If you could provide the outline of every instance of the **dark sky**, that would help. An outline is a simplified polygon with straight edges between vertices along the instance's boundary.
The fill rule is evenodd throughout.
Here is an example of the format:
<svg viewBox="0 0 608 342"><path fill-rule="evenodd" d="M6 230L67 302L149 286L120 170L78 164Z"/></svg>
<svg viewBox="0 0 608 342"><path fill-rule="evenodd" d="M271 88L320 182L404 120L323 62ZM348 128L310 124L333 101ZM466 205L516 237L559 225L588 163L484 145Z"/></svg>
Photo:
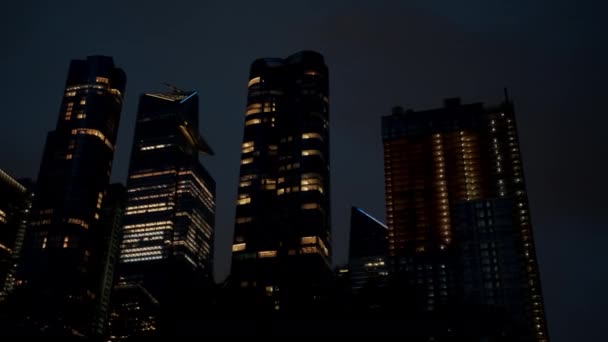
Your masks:
<svg viewBox="0 0 608 342"><path fill-rule="evenodd" d="M395 105L420 109L442 106L442 98L460 96L466 102L500 102L503 86L508 86L515 102L550 329L554 341L599 340L604 334L608 304L608 254L606 158L607 96L608 29L603 22L608 7L597 1L484 0L466 1L226 1L103 1L9 1L0 12L0 75L4 85L0 94L3 123L0 127L0 166L17 176L36 177L45 137L55 124L70 60L93 54L110 54L129 76L112 180L125 182L138 94L162 89L162 81L201 91L201 130L217 154L202 160L217 181L217 277L222 280L228 269L229 246L232 235L248 71L251 61L259 57L284 57L299 50L312 49L323 53L329 66L331 90L331 157L335 262L345 261L345 240L350 205L360 206L383 220L385 216L380 118Z"/></svg>

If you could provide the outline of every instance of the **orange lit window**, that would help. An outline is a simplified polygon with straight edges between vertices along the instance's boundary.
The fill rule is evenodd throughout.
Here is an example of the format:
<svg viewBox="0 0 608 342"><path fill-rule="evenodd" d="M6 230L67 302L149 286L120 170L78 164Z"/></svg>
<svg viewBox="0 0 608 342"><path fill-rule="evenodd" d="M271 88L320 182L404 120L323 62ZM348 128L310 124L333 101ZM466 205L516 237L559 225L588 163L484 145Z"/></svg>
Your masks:
<svg viewBox="0 0 608 342"><path fill-rule="evenodd" d="M237 252L242 251L246 249L246 243L239 243L237 244L233 244L232 249L233 252Z"/></svg>
<svg viewBox="0 0 608 342"><path fill-rule="evenodd" d="M269 251L261 251L257 253L259 258L269 258L276 257L277 255L277 251L275 250L271 250Z"/></svg>

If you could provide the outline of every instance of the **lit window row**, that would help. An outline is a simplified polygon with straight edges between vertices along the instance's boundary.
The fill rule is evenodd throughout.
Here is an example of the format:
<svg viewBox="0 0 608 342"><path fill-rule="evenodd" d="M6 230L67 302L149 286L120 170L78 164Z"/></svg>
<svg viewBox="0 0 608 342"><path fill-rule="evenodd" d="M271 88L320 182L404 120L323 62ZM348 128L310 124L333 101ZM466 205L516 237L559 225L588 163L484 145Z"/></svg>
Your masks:
<svg viewBox="0 0 608 342"><path fill-rule="evenodd" d="M145 261L158 260L163 258L162 254L160 253L155 254L157 255L146 257L128 258L126 258L121 261L127 263L132 262L136 262Z"/></svg>
<svg viewBox="0 0 608 342"><path fill-rule="evenodd" d="M292 188L286 187L288 188L282 188L277 190L277 195L282 195L286 193L297 192L299 192L300 189L296 186L294 187L290 187Z"/></svg>
<svg viewBox="0 0 608 342"><path fill-rule="evenodd" d="M304 156L321 155L322 155L321 151L320 150L312 149L308 149L306 150L302 150L301 155Z"/></svg>
<svg viewBox="0 0 608 342"><path fill-rule="evenodd" d="M236 223L239 224L252 222L253 220L253 218L251 217L240 217L236 219Z"/></svg>
<svg viewBox="0 0 608 342"><path fill-rule="evenodd" d="M248 83L248 87L252 87L250 86L257 84L261 82L261 77L255 77L251 79L250 79Z"/></svg>
<svg viewBox="0 0 608 342"><path fill-rule="evenodd" d="M253 158L245 158L241 160L241 165L244 165L253 163Z"/></svg>
<svg viewBox="0 0 608 342"><path fill-rule="evenodd" d="M101 131L95 129L85 128L79 128L77 129L73 129L71 132L72 135L90 135L98 138L106 144L109 148L113 150L114 146L112 144L105 136Z"/></svg>
<svg viewBox="0 0 608 342"><path fill-rule="evenodd" d="M276 257L277 255L277 251L275 250L272 250L268 251L261 251L257 253L259 259L260 258L269 258Z"/></svg>
<svg viewBox="0 0 608 342"><path fill-rule="evenodd" d="M82 219L74 218L68 218L66 223L79 225L86 229L90 228L89 227L89 224L83 220Z"/></svg>
<svg viewBox="0 0 608 342"><path fill-rule="evenodd" d="M165 170L163 171L148 172L144 173L131 175L130 178L133 179L158 176L169 174L174 174L177 172L174 170Z"/></svg>
<svg viewBox="0 0 608 342"><path fill-rule="evenodd" d="M319 204L317 203L306 203L301 205L301 209L308 210L316 209L320 208Z"/></svg>
<svg viewBox="0 0 608 342"><path fill-rule="evenodd" d="M157 145L143 146L139 149L142 151L152 150L157 149L161 149L166 148L172 146L172 144L159 144Z"/></svg>
<svg viewBox="0 0 608 342"><path fill-rule="evenodd" d="M147 209L135 210L127 210L125 214L126 215L134 215L146 213L155 212L172 210L173 208L173 206L162 206L164 207L159 207Z"/></svg>
<svg viewBox="0 0 608 342"><path fill-rule="evenodd" d="M161 202L159 203L153 203L141 205L134 206L130 206L126 208L126 211L130 211L140 209L147 209L152 208L161 207L169 205L174 205L174 203L170 202L171 203Z"/></svg>
<svg viewBox="0 0 608 342"><path fill-rule="evenodd" d="M30 224L33 226L46 225L51 223L51 220L49 219L44 219L46 220L34 221Z"/></svg>
<svg viewBox="0 0 608 342"><path fill-rule="evenodd" d="M317 133L303 133L302 135L302 139L322 139L322 138L321 134Z"/></svg>
<svg viewBox="0 0 608 342"><path fill-rule="evenodd" d="M232 249L233 252L237 252L242 251L246 249L246 243L239 243L237 244L233 244Z"/></svg>
<svg viewBox="0 0 608 342"><path fill-rule="evenodd" d="M125 224L124 229L138 228L148 227L163 226L172 224L172 221L156 221L154 222L142 223L136 224L126 225Z"/></svg>
<svg viewBox="0 0 608 342"><path fill-rule="evenodd" d="M237 202L238 205L242 205L251 203L251 197L244 195L246 196L240 195L244 197L238 199Z"/></svg>
<svg viewBox="0 0 608 342"><path fill-rule="evenodd" d="M259 118L253 118L255 119L246 120L245 122L245 126L255 125L258 124L259 124L263 121Z"/></svg>

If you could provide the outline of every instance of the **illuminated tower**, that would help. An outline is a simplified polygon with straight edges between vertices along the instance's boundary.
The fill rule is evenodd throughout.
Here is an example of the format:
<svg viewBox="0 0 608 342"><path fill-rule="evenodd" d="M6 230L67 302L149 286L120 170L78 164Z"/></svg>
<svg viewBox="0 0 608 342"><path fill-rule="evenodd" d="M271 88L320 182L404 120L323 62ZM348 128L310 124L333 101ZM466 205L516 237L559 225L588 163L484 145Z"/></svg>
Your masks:
<svg viewBox="0 0 608 342"><path fill-rule="evenodd" d="M75 60L71 62L56 128L48 134L32 206L30 225L26 234L23 252L23 257L16 284L32 291L32 295L27 297L35 313L27 315L34 323L36 328L30 330L34 335L37 328L44 334L63 335L89 335L95 299L99 296L100 283L104 276L104 266L100 263L108 246L101 236L105 235L99 221L110 176L122 105L126 79L124 72L115 66L111 57L91 56L84 60Z"/></svg>
<svg viewBox="0 0 608 342"><path fill-rule="evenodd" d="M322 55L311 51L303 51L285 58L265 58L254 61L250 71L238 193L232 263L232 279L234 284L252 295L257 309L264 308L270 311L288 311L311 304L321 297L316 292L320 286L323 273L329 270L330 256L329 110L328 71Z"/></svg>
<svg viewBox="0 0 608 342"><path fill-rule="evenodd" d="M509 326L497 328L523 341L548 341L539 274L534 246L528 202L514 112L512 103L508 101L496 107L486 107L481 103L461 104L459 99L448 99L443 108L421 111L404 110L398 107L382 121L385 163L385 177L389 250L397 273L404 274L417 290L419 303L428 312L456 303L494 312L502 310Z"/></svg>
<svg viewBox="0 0 608 342"><path fill-rule="evenodd" d="M203 292L203 282L211 280L212 252L215 210L215 182L199 160L199 153L211 154L211 150L199 134L198 93L174 88L171 92L142 94L140 99L130 164L118 281L115 288L114 301L114 311L111 330L115 338L153 334L162 328L167 329L170 320L176 318L180 312L189 312L189 304L193 303L198 292Z"/></svg>
<svg viewBox="0 0 608 342"><path fill-rule="evenodd" d="M16 264L20 255L27 222L27 218L31 203L31 193L30 184L15 179L1 169L0 170L0 303L13 291L15 279Z"/></svg>

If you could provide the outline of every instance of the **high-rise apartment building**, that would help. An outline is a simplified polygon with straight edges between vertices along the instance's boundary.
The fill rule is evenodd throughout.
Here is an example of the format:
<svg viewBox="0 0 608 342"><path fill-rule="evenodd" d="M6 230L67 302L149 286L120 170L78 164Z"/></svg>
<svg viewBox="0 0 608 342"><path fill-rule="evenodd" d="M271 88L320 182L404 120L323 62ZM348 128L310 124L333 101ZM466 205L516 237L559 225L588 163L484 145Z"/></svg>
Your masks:
<svg viewBox="0 0 608 342"><path fill-rule="evenodd" d="M215 210L215 182L199 160L199 153L212 154L211 150L199 133L198 93L174 88L170 92L142 94L140 98L127 185L127 200L124 217L118 281L115 287L111 333L116 340L130 336L153 335L164 329L181 314L185 314L198 293L204 291L204 284L212 279L212 258Z"/></svg>
<svg viewBox="0 0 608 342"><path fill-rule="evenodd" d="M293 312L314 304L323 297L320 293L324 276L330 273L330 234L329 107L328 70L322 55L311 51L303 51L284 58L262 58L253 62L250 72L242 151L234 236L231 279L233 284L249 294L249 299L258 312Z"/></svg>
<svg viewBox="0 0 608 342"><path fill-rule="evenodd" d="M420 111L394 109L392 115L384 117L382 123L385 163L385 177L389 252L395 272L403 276L416 290L418 303L423 311L432 312L453 305L500 313L510 323L496 329L520 341L548 341L547 330L522 162L513 106L509 99L497 107L486 107L481 103L461 104L459 99L448 99L443 108Z"/></svg>
<svg viewBox="0 0 608 342"><path fill-rule="evenodd" d="M110 176L126 80L125 73L115 66L111 57L91 56L84 60L75 60L71 62L56 127L47 137L31 211L31 220L25 236L22 261L17 276L16 284L25 291L32 290L31 295L24 295L23 306L27 319L22 322L26 327L31 321L32 327L27 333L38 334L86 336L91 335L91 324L95 299L99 296L99 285L104 276L101 256L108 247L103 239L98 239L103 233L99 221Z"/></svg>

